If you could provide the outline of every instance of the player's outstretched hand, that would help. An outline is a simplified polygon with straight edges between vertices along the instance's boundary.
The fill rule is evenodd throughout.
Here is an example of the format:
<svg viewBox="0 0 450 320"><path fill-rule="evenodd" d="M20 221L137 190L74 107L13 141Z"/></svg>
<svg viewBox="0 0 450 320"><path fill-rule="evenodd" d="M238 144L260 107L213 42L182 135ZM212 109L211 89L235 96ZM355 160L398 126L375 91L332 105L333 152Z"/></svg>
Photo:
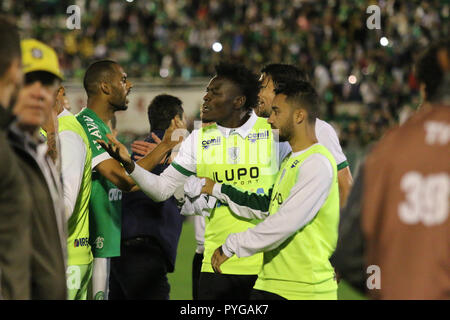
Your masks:
<svg viewBox="0 0 450 320"><path fill-rule="evenodd" d="M96 140L109 154L113 158L123 164L127 172L131 173L134 169L134 163L131 158L126 147L122 144L111 134L106 135L109 140L108 144L103 140Z"/></svg>
<svg viewBox="0 0 450 320"><path fill-rule="evenodd" d="M135 140L131 145L131 149L135 154L135 156L134 156L136 160L140 160L141 159L147 155L156 148L157 144L155 143L150 143L150 142Z"/></svg>
<svg viewBox="0 0 450 320"><path fill-rule="evenodd" d="M211 261L212 267L215 273L222 273L220 267L225 261L229 259L229 257L228 257L223 253L222 246L219 246L215 251L211 259Z"/></svg>
<svg viewBox="0 0 450 320"><path fill-rule="evenodd" d="M202 188L201 191L201 193L205 193L209 195L212 195L214 186L215 185L215 181L214 181L209 178L205 177L206 178L200 177L198 178L205 179L205 183Z"/></svg>
<svg viewBox="0 0 450 320"><path fill-rule="evenodd" d="M171 125L169 127L165 132L164 136L161 142L167 145L172 149L176 146L183 141L184 137L187 132L186 127L186 123L182 120L180 118L177 114L171 121Z"/></svg>

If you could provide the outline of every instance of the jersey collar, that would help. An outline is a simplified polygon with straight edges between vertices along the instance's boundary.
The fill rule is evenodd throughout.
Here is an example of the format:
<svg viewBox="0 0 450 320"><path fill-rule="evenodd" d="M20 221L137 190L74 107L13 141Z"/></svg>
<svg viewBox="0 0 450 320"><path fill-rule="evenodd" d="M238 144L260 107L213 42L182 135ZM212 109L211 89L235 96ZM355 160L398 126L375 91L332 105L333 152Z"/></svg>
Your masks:
<svg viewBox="0 0 450 320"><path fill-rule="evenodd" d="M58 114L57 118L59 118L65 116L72 115L72 113L70 113L67 109L63 109L63 110L62 112Z"/></svg>
<svg viewBox="0 0 450 320"><path fill-rule="evenodd" d="M246 138L255 124L258 118L253 109L248 120L241 126L237 128L229 128L223 127L217 124L217 127L224 137L227 138L232 134L238 134L244 139Z"/></svg>

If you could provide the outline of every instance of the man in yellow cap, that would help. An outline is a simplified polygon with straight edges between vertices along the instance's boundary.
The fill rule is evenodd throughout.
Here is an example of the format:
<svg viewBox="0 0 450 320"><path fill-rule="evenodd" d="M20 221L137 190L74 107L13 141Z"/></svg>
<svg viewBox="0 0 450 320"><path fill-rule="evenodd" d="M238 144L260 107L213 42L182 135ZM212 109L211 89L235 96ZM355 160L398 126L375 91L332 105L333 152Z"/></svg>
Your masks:
<svg viewBox="0 0 450 320"><path fill-rule="evenodd" d="M27 188L32 200L32 210L29 231L31 235L30 270L31 292L31 299L55 299L62 300L67 298L65 270L66 252L66 230L64 216L63 192L60 175L54 163L47 154L47 146L39 136L39 129L50 117L52 108L55 102L55 95L62 79L58 65L56 53L50 48L41 42L32 39L21 41L22 61L24 77L24 86L20 92L13 110L18 120L10 126L8 136L11 145L19 160L19 164L27 179ZM48 131L49 135L57 136L55 132Z"/></svg>

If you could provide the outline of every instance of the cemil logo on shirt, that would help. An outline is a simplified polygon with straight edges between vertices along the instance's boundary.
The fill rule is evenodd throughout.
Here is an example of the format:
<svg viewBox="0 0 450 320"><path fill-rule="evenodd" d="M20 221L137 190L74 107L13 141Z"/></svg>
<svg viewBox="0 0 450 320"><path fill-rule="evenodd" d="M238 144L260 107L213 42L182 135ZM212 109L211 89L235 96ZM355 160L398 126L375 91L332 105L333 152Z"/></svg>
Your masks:
<svg viewBox="0 0 450 320"><path fill-rule="evenodd" d="M220 145L221 143L221 137L217 137L212 139L204 140L202 142L202 148L206 150L207 149L211 146L214 145Z"/></svg>
<svg viewBox="0 0 450 320"><path fill-rule="evenodd" d="M265 131L257 133L250 133L247 138L249 141L253 143L257 141L258 140L265 140L269 138L269 132L270 131L266 130Z"/></svg>

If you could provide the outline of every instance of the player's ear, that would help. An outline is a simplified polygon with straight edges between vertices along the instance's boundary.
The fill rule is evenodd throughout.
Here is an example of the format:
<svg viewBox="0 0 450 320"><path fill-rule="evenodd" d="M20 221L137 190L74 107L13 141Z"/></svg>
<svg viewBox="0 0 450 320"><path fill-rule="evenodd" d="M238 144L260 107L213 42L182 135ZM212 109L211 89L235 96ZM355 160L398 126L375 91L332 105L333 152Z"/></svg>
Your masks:
<svg viewBox="0 0 450 320"><path fill-rule="evenodd" d="M299 124L306 120L306 112L305 110L300 108L301 109L296 109L294 112L294 120L296 124Z"/></svg>
<svg viewBox="0 0 450 320"><path fill-rule="evenodd" d="M111 93L111 89L109 84L105 82L101 82L100 84L100 88L101 92L102 92L106 95L109 95Z"/></svg>
<svg viewBox="0 0 450 320"><path fill-rule="evenodd" d="M242 95L243 96L239 96L234 99L234 105L236 109L240 109L244 106L246 101L246 97Z"/></svg>

